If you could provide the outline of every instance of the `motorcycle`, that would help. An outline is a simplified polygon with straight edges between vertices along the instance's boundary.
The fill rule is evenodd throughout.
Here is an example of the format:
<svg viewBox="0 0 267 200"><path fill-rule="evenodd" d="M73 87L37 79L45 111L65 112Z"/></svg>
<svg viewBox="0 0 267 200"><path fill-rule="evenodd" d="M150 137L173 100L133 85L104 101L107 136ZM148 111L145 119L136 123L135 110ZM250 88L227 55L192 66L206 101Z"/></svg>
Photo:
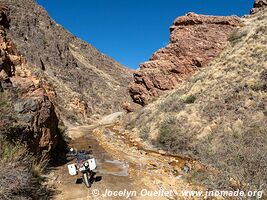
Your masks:
<svg viewBox="0 0 267 200"><path fill-rule="evenodd" d="M78 171L80 171L82 174L82 179L84 183L88 188L91 187L92 181L93 183L95 173L93 171L96 167L96 163L94 158L91 158L88 156L89 152L84 150L76 151L75 150L71 148L69 153L68 156L76 158L76 163L70 164L69 163L68 168L69 174L73 176L78 175Z"/></svg>

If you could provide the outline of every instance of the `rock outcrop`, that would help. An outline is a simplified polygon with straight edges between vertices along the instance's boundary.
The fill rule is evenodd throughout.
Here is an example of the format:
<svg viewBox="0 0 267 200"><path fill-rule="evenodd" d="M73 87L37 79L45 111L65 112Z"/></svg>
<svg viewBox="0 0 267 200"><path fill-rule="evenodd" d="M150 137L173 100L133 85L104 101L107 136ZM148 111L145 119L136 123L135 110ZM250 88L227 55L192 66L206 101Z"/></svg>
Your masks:
<svg viewBox="0 0 267 200"><path fill-rule="evenodd" d="M8 30L10 21L8 17L9 9L1 4L0 6L0 91L0 105L1 111L0 116L0 137L4 136L12 140L16 140L26 142L31 151L37 154L46 154L52 151L57 144L58 124L58 119L53 106L41 82L37 77L33 76L29 70L26 59L20 55L12 41L6 36L6 31Z"/></svg>
<svg viewBox="0 0 267 200"><path fill-rule="evenodd" d="M267 185L263 185L267 180L267 173L266 169L267 163L267 139L266 135L267 125L267 44L267 12L258 12L254 15L247 16L242 19L242 24L234 30L229 38L229 43L222 53L204 68L184 81L171 92L150 103L144 108L130 115L126 125L132 134L139 136L149 148L156 148L181 155L186 155L200 161L205 168L204 173L194 178L196 185L201 185L208 188L239 190L249 190L253 188L261 188L262 192L267 190Z"/></svg>
<svg viewBox="0 0 267 200"><path fill-rule="evenodd" d="M250 12L252 14L254 14L266 8L267 6L267 0L255 0L253 7Z"/></svg>
<svg viewBox="0 0 267 200"><path fill-rule="evenodd" d="M193 13L189 13L185 16L180 17L175 20L170 28L170 43L164 48L160 49L152 55L149 61L144 63L140 64L140 70L137 70L134 74L134 82L129 85L129 92L134 102L142 105L146 105L152 96L156 97L160 95L166 90L172 89L180 82L195 71L204 66L211 60L220 54L222 50L227 44L227 39L230 33L239 23L239 18L233 16L225 17L198 15Z"/></svg>
<svg viewBox="0 0 267 200"><path fill-rule="evenodd" d="M99 117L104 114L107 114L121 110L121 103L129 99L127 87L132 79L131 71L126 68L107 56L101 53L91 45L77 38L51 19L43 8L36 4L34 0L6 0L4 1L9 8L10 28L7 34L13 40L21 54L26 58L33 73L42 79L45 83L48 94L55 104L56 109L60 112L61 116L69 121L77 121L88 122ZM75 11L72 14L75 19ZM89 120L85 121L86 117Z"/></svg>

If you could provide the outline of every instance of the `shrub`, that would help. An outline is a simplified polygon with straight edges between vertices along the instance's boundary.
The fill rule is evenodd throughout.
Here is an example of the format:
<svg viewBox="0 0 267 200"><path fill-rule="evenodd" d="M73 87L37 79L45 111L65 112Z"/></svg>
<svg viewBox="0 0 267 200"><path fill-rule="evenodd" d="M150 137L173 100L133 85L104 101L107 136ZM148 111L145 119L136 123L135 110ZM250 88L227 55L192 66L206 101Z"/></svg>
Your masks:
<svg viewBox="0 0 267 200"><path fill-rule="evenodd" d="M234 30L234 32L233 30L229 36L228 41L230 41L232 45L234 45L243 40L241 39L246 36L247 36L248 32L248 30L241 30L243 31L239 30Z"/></svg>
<svg viewBox="0 0 267 200"><path fill-rule="evenodd" d="M7 105L7 103L4 99L0 97L0 107L3 107Z"/></svg>
<svg viewBox="0 0 267 200"><path fill-rule="evenodd" d="M25 155L27 150L26 151L26 147L22 145L18 142L17 142L13 144L5 140L1 140L0 143L1 147L0 148L0 154L1 162L6 162L16 160L20 158L20 157Z"/></svg>
<svg viewBox="0 0 267 200"><path fill-rule="evenodd" d="M172 141L172 140L175 135L176 129L175 131L175 126L176 122L174 117L172 116L171 116L162 121L159 130L159 136L158 140L160 144L162 144L166 146L169 145L169 142Z"/></svg>
<svg viewBox="0 0 267 200"><path fill-rule="evenodd" d="M219 170L217 174L209 174L208 172L204 172L206 178L201 182L210 187L220 189L231 188L232 186L229 181L229 176L240 181L242 189L247 190L261 190L266 188L267 176L267 170L266 172L267 164L266 160L267 154L267 146L266 129L265 127L253 125L240 133L233 132L232 134L226 133L222 134L219 141L214 141L219 139L216 135L211 141L203 141L198 143L195 147L198 151L203 162L207 165L214 167ZM200 181L201 174L196 175L195 180Z"/></svg>
<svg viewBox="0 0 267 200"><path fill-rule="evenodd" d="M178 90L170 96L165 99L160 103L159 107L159 111L166 112L178 112L184 109L185 105L184 101L181 99L178 98L181 96L186 92L183 90Z"/></svg>
<svg viewBox="0 0 267 200"><path fill-rule="evenodd" d="M26 148L22 145L18 143L12 143L2 139L0 142L0 169L1 167L0 174L0 196L6 199L12 199L16 196L27 191L30 186L31 176L30 169L28 168L30 161L28 156L26 152L27 152Z"/></svg>
<svg viewBox="0 0 267 200"><path fill-rule="evenodd" d="M185 106L184 102L179 99L180 98L173 97L164 101L160 104L160 108L159 109L164 112L178 112L185 108L183 107Z"/></svg>
<svg viewBox="0 0 267 200"><path fill-rule="evenodd" d="M191 104L195 102L196 98L194 95L189 95L187 96L183 99L184 103L189 104Z"/></svg>
<svg viewBox="0 0 267 200"><path fill-rule="evenodd" d="M140 138L144 139L142 140L147 140L149 138L150 128L151 127L145 126L140 130L139 134Z"/></svg>
<svg viewBox="0 0 267 200"><path fill-rule="evenodd" d="M43 175L47 166L47 165L49 161L47 157L45 156L44 156L39 159L33 159L33 161L31 165L31 171L36 180L37 180L40 184L43 179Z"/></svg>
<svg viewBox="0 0 267 200"><path fill-rule="evenodd" d="M5 93L0 92L0 107L1 111L0 116L1 118L5 118L6 116L10 111L11 106L10 103L9 104L7 97L3 94Z"/></svg>
<svg viewBox="0 0 267 200"><path fill-rule="evenodd" d="M188 133L184 133L177 122L176 118L174 116L170 116L161 122L159 129L159 134L157 142L162 148L168 151L175 153L179 152L179 153L187 151L190 147L190 142Z"/></svg>
<svg viewBox="0 0 267 200"><path fill-rule="evenodd" d="M67 120L73 123L78 121L77 116L76 114L70 111L66 113L66 116Z"/></svg>
<svg viewBox="0 0 267 200"><path fill-rule="evenodd" d="M267 27L265 26L259 26L258 28L257 26L255 33L258 34L263 34L267 31Z"/></svg>
<svg viewBox="0 0 267 200"><path fill-rule="evenodd" d="M132 130L135 126L135 121L134 120L130 121L127 125L126 123L126 129L128 130Z"/></svg>
<svg viewBox="0 0 267 200"><path fill-rule="evenodd" d="M42 177L45 167L46 162L47 164L47 159L37 160L34 156L30 156L25 145L24 145L19 142L12 142L2 138L0 141L0 190L0 199L26 199L24 200L33 199L49 199L49 196L54 193L47 188L48 187L42 186L40 177Z"/></svg>

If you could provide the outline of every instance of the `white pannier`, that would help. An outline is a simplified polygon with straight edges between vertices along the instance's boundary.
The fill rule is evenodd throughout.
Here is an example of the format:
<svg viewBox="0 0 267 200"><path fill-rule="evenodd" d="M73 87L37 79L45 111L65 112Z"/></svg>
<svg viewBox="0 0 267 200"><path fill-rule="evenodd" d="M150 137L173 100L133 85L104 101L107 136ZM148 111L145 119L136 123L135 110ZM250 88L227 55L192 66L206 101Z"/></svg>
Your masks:
<svg viewBox="0 0 267 200"><path fill-rule="evenodd" d="M77 175L77 172L75 164L72 164L68 165L68 170L70 175L74 176Z"/></svg>
<svg viewBox="0 0 267 200"><path fill-rule="evenodd" d="M90 170L92 170L96 169L96 163L95 158L90 159L88 161Z"/></svg>

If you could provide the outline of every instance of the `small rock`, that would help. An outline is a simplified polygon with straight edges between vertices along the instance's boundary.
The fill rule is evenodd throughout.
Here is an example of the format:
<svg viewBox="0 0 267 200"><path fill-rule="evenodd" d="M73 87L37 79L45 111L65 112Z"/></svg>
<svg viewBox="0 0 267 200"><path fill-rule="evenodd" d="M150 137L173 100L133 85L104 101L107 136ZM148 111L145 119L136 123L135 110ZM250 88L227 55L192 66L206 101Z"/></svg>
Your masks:
<svg viewBox="0 0 267 200"><path fill-rule="evenodd" d="M191 169L187 166L185 166L181 169L186 173L188 173L190 170Z"/></svg>
<svg viewBox="0 0 267 200"><path fill-rule="evenodd" d="M184 175L179 175L175 177L176 179L180 180L183 176Z"/></svg>
<svg viewBox="0 0 267 200"><path fill-rule="evenodd" d="M22 113L24 111L24 107L22 102L18 102L20 103L16 103L14 106L14 110L19 113Z"/></svg>

